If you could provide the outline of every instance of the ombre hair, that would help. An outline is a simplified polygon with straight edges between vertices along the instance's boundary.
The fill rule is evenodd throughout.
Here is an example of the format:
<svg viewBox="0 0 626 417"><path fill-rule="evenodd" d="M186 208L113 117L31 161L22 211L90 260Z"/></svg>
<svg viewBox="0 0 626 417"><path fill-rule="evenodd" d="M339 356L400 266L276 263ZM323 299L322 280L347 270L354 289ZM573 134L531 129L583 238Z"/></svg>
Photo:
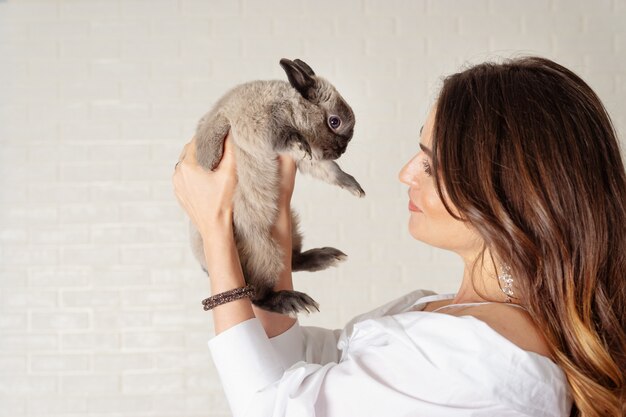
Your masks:
<svg viewBox="0 0 626 417"><path fill-rule="evenodd" d="M540 57L524 57L497 63L484 63L445 78L437 103L432 148L432 160L436 189L451 215L472 225L484 239L483 256L486 249L511 266L517 301L528 309L532 318L546 339L553 358L566 374L574 401L571 416L600 417L626 415L625 369L626 363L626 176L615 131L607 111L593 90L577 75L555 62Z"/></svg>

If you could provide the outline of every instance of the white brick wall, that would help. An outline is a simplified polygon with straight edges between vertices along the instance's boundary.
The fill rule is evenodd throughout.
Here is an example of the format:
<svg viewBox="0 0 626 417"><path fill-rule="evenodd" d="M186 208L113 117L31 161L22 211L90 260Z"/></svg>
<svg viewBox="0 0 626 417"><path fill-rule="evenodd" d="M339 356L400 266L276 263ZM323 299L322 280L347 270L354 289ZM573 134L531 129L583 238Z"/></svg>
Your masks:
<svg viewBox="0 0 626 417"><path fill-rule="evenodd" d="M302 323L337 328L354 315L417 287L454 292L463 267L456 257L412 240L406 230L406 188L397 181L398 169L416 151L417 131L436 93L441 76L456 70L464 63L520 53L541 54L561 62L583 76L603 99L623 137L626 130L626 0L348 0L339 2L328 0L0 0L0 355L0 416L129 416L227 416L228 409L205 343L212 335L211 315L201 309L200 300L207 296L208 282L188 250L186 218L173 197L170 177L181 146L191 138L197 119L232 85L253 79L285 78L277 61L282 57L300 57L335 84L357 113L355 138L340 164L360 181L368 194L365 201L305 177L299 177L293 203L301 214L306 246L334 245L349 254L350 260L341 267L314 274L295 274L296 286L319 300L323 312L301 318ZM324 206L333 204L332 218Z"/></svg>

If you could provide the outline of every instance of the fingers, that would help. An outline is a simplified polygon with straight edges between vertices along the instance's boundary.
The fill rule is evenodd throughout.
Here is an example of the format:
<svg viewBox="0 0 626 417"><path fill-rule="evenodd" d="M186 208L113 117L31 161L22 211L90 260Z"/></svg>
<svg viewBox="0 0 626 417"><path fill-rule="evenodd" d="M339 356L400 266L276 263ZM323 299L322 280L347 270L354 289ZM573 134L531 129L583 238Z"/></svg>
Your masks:
<svg viewBox="0 0 626 417"><path fill-rule="evenodd" d="M225 154L233 155L234 153L234 145L229 132L224 139L224 147L223 149Z"/></svg>
<svg viewBox="0 0 626 417"><path fill-rule="evenodd" d="M223 151L222 159L218 165L218 169L221 166L225 166L229 168L229 169L233 169L235 165L235 146L231 137L230 133L228 133L224 140Z"/></svg>
<svg viewBox="0 0 626 417"><path fill-rule="evenodd" d="M230 138L230 133L228 133L224 140L222 157L215 170L219 169L221 167L231 171L235 169L235 153L234 149L235 147L233 142ZM191 141L185 144L179 156L179 159L174 168L174 172L175 174L183 163L186 166L198 165L196 158L196 137L194 136Z"/></svg>
<svg viewBox="0 0 626 417"><path fill-rule="evenodd" d="M196 147L197 149L196 142L196 137L194 136L190 142L186 144L185 149L186 147L185 154L185 158L189 158L195 161L196 157Z"/></svg>
<svg viewBox="0 0 626 417"><path fill-rule="evenodd" d="M175 173L182 163L187 164L192 164L196 163L196 154L195 135L190 142L186 143L183 147L179 156L178 161L175 165Z"/></svg>
<svg viewBox="0 0 626 417"><path fill-rule="evenodd" d="M289 174L293 175L293 174L296 170L296 163L294 159L288 155L283 154L279 154L278 157L281 173L285 174Z"/></svg>
<svg viewBox="0 0 626 417"><path fill-rule="evenodd" d="M179 155L178 161L176 163L174 169L174 173L175 175L177 171L178 172L180 166L183 162L186 156L187 151L189 143L184 145L182 150L180 154Z"/></svg>

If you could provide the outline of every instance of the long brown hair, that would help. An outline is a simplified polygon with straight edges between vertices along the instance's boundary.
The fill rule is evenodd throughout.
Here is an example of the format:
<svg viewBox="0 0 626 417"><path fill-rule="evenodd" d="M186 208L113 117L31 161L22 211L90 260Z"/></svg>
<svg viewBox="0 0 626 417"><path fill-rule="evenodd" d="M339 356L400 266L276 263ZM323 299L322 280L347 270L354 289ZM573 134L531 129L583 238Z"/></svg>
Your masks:
<svg viewBox="0 0 626 417"><path fill-rule="evenodd" d="M555 361L566 374L575 404L571 416L626 416L625 370L626 364L626 176L615 131L608 114L598 97L582 79L561 65L543 58L527 57L502 62L481 64L445 78L436 106L432 161L437 191L452 215L471 224L484 239L486 248L510 265L518 301L527 307L533 319L547 340ZM458 210L459 216L454 215L447 201Z"/></svg>

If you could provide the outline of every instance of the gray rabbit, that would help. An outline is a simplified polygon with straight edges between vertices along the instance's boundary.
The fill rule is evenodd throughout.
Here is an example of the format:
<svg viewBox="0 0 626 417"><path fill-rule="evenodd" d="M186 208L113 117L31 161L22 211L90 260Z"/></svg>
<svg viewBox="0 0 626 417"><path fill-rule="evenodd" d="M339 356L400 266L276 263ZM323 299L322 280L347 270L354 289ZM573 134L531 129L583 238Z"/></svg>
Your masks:
<svg viewBox="0 0 626 417"><path fill-rule="evenodd" d="M348 190L360 198L366 194L354 177L342 171L334 160L343 154L353 134L355 119L352 109L329 82L315 74L307 64L300 60L281 59L280 64L286 72L289 81L254 81L239 85L227 92L199 122L196 131L198 161L204 169L213 170L221 160L225 136L231 130L237 166L238 182L234 197L233 223L236 243L246 282L254 286L257 294L251 299L255 305L266 310L294 316L303 309L309 312L311 307L319 311L318 303L306 294L298 291L273 291L283 266L281 248L271 236L271 229L277 214L278 183L279 179L277 154L288 154L295 160L299 171ZM326 247L302 251L302 236L298 229L298 215L292 210L292 271L318 271L337 264L347 256L336 248ZM200 234L191 223L190 227L192 247L195 256L206 271L206 263Z"/></svg>

